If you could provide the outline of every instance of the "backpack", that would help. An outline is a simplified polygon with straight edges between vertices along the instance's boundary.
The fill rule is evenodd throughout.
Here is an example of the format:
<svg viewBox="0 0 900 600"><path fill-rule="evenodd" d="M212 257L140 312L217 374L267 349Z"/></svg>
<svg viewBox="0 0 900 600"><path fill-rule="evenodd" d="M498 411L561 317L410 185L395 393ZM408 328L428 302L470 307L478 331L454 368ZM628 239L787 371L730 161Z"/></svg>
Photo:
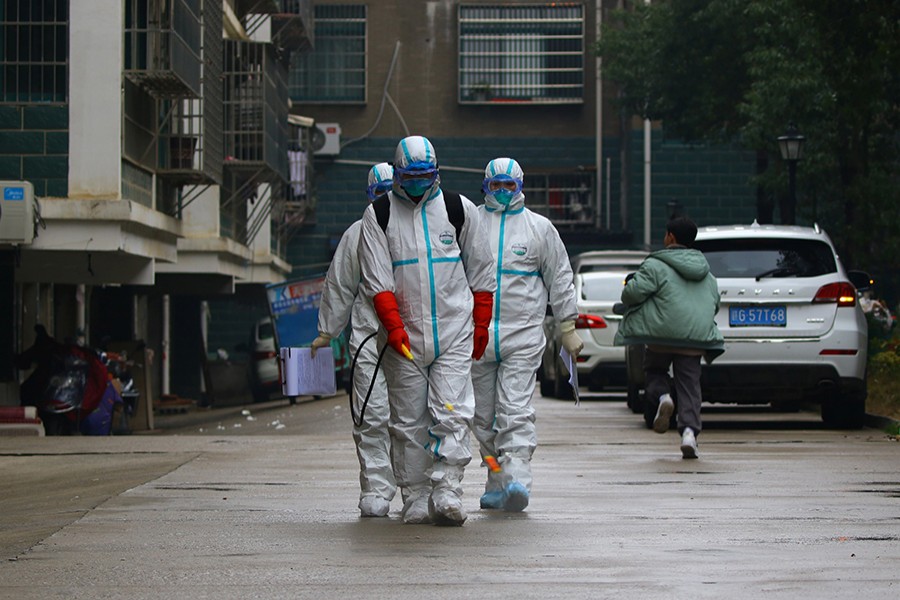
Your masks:
<svg viewBox="0 0 900 600"><path fill-rule="evenodd" d="M443 191L444 200L449 220L456 230L456 238L459 242L462 228L465 222L465 215L460 195L454 192ZM385 232L390 219L390 205L389 194L384 194L374 200L373 205L379 227Z"/></svg>

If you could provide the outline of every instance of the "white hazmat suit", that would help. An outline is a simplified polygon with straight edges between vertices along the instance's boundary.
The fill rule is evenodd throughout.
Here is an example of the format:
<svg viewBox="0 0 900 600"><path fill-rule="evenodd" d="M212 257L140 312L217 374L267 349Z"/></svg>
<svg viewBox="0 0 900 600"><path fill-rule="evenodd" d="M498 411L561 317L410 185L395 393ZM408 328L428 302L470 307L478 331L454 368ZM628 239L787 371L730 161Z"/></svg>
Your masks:
<svg viewBox="0 0 900 600"><path fill-rule="evenodd" d="M502 508L509 511L521 511L527 505L532 483L530 461L536 445L535 412L531 401L545 343L543 328L548 298L556 319L565 324L564 346L575 356L583 346L573 328L577 313L572 271L566 249L556 229L548 219L525 208L522 184L523 173L518 163L511 158L496 158L485 169L485 204L479 207L479 215L487 232L487 242L494 259L495 278L498 282L494 300L489 342L484 357L472 365L472 376L476 402L474 423L482 457L495 456L501 471L489 470L485 493L481 500L481 508Z"/></svg>
<svg viewBox="0 0 900 600"><path fill-rule="evenodd" d="M413 136L401 140L394 159L394 189L365 211L359 250L364 292L373 299L383 327L379 344L389 344L382 363L389 389L394 470L405 501L402 516L405 523L462 524L466 517L461 502L464 467L471 460L468 430L474 413L474 399L470 375L471 362L478 329L478 309L486 297L489 305L496 285L489 255L482 243L484 237L476 206L464 196L460 198L465 219L458 237L451 222L441 187L434 148L425 137ZM390 217L383 231L375 210L378 202L388 203ZM481 326L486 343L487 316ZM413 360L403 356L404 347L411 352Z"/></svg>
<svg viewBox="0 0 900 600"><path fill-rule="evenodd" d="M353 434L360 467L360 495L359 508L363 517L379 517L387 515L396 487L390 455L390 437L388 431L389 410L387 388L383 371L375 372L378 352L376 339L370 339L361 347L353 373L353 393L361 406L369 389L373 373L377 376L359 426L354 423ZM319 309L318 324L319 335L312 345L313 349L329 345L331 339L339 335L350 322L352 326L349 345L352 357L368 337L379 330L380 324L370 298L360 292L361 278L358 249L362 221L352 223L341 238L326 276ZM371 200L384 192L383 182L392 183L393 169L388 163L379 163L369 170L367 193Z"/></svg>

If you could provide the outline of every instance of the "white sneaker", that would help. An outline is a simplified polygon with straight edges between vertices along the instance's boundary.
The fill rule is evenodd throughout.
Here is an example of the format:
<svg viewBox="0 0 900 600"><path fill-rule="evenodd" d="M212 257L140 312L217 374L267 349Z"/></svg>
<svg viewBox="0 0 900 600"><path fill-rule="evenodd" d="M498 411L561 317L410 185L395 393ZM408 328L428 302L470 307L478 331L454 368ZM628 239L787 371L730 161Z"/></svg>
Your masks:
<svg viewBox="0 0 900 600"><path fill-rule="evenodd" d="M669 428L671 417L674 411L674 402L669 394L663 394L659 400L659 405L653 424L653 430L656 432L661 434L667 432Z"/></svg>
<svg viewBox="0 0 900 600"><path fill-rule="evenodd" d="M367 495L360 498L359 506L361 517L386 517L390 509L390 502L382 497L373 495Z"/></svg>
<svg viewBox="0 0 900 600"><path fill-rule="evenodd" d="M684 459L694 459L698 458L698 448L695 434L691 428L686 427L683 432L682 437L681 448L682 454Z"/></svg>

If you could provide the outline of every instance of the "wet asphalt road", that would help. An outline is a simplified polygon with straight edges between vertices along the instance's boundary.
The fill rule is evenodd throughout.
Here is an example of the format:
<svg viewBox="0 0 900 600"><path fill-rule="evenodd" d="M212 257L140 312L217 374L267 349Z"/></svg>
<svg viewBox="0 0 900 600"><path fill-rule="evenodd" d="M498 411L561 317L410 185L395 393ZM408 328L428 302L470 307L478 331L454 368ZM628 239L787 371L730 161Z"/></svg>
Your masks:
<svg viewBox="0 0 900 600"><path fill-rule="evenodd" d="M463 528L401 525L397 498L390 519L357 518L357 464L350 434L346 396L289 406L286 401L248 407L248 412L166 429L166 434L86 438L0 438L0 551L0 598L444 598L894 598L900 589L900 444L879 430L839 431L824 429L816 413L705 407L699 461L681 460L677 433L655 434L617 398L595 396L579 405L537 398L539 447L534 459L535 486L528 511L514 515L478 510L485 470L473 462L464 483L469 519Z"/></svg>

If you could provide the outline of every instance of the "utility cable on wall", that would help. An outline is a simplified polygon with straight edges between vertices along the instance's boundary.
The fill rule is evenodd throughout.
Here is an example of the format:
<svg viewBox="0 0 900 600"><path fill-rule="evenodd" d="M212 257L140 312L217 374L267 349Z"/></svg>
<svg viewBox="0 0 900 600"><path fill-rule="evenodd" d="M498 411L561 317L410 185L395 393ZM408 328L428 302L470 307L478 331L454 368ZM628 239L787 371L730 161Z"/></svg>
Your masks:
<svg viewBox="0 0 900 600"><path fill-rule="evenodd" d="M388 89L398 58L401 44L399 39L396 44L383 89L382 101L374 124L367 132L360 136L343 142L340 147L342 149L349 145L368 138L376 129L380 123L384 111L385 103L390 102L402 125L407 136L409 135L409 131L403 118L390 95Z"/></svg>

